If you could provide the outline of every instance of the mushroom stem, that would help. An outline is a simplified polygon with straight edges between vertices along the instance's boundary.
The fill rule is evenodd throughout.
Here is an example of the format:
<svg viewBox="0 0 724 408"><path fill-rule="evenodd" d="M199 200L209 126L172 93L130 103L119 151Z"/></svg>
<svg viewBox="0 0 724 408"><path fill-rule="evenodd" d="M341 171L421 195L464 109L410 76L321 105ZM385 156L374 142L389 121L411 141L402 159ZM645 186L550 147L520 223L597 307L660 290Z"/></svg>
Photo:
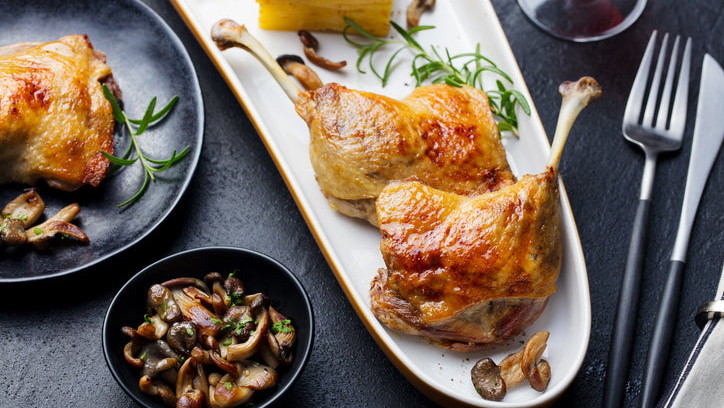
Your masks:
<svg viewBox="0 0 724 408"><path fill-rule="evenodd" d="M580 112L592 101L599 98L602 93L600 86L594 78L588 77L583 77L575 82L567 81L560 85L559 90L563 98L559 114L558 120L550 153L548 160L548 166L557 170L565 143L572 126Z"/></svg>
<svg viewBox="0 0 724 408"><path fill-rule="evenodd" d="M255 354L262 341L266 336L266 334L269 324L269 315L266 308L261 308L260 312L255 317L258 323L253 335L245 342L240 344L232 344L227 349L226 359L229 361L241 361L250 357Z"/></svg>
<svg viewBox="0 0 724 408"><path fill-rule="evenodd" d="M406 10L406 18L407 26L408 30L419 26L419 21L423 13L427 10L432 9L435 5L435 0L412 0L409 4Z"/></svg>
<svg viewBox="0 0 724 408"><path fill-rule="evenodd" d="M299 88L282 69L275 60L258 40L250 34L244 25L240 25L229 19L225 19L216 23L211 30L211 37L221 51L233 47L239 47L249 52L261 62L279 84L293 103L296 103L298 95L301 91Z"/></svg>
<svg viewBox="0 0 724 408"><path fill-rule="evenodd" d="M58 233L74 237L83 243L87 243L89 239L83 230L70 222L80 211L80 207L76 202L63 208L57 213L44 222L30 229L26 230L27 241L35 246L39 249L45 248L48 244L51 238Z"/></svg>
<svg viewBox="0 0 724 408"><path fill-rule="evenodd" d="M31 188L26 190L20 195L7 204L0 213L0 218L7 219L12 219L19 220L23 228L26 229L36 222L43 212L45 208L45 203L37 192L37 190Z"/></svg>

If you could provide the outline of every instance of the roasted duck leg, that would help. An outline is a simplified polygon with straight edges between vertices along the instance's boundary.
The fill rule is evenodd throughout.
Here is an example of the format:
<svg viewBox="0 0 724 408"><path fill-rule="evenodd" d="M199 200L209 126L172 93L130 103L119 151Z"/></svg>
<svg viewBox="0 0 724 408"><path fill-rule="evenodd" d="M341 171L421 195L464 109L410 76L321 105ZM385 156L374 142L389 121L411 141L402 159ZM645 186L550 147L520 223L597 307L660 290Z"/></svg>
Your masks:
<svg viewBox="0 0 724 408"><path fill-rule="evenodd" d="M93 49L87 35L70 35L48 43L25 43L0 47L0 183L15 182L34 184L42 178L51 186L68 192L86 184L97 186L105 176L110 163L100 152L113 153L114 122L111 105L102 93L100 82L112 79L111 70L105 63L105 55Z"/></svg>
<svg viewBox="0 0 724 408"><path fill-rule="evenodd" d="M509 165L486 94L478 89L466 86L460 88L442 84L419 87L401 101L371 93L353 90L332 82L307 93L300 90L262 46L246 29L230 20L223 20L212 27L212 38L221 49L238 46L252 53L272 74L295 104L296 111L307 124L310 132L310 155L317 181L331 207L347 215L366 219L376 226L375 202L381 190L391 181L415 177L435 188L468 196L496 190L515 181Z"/></svg>
<svg viewBox="0 0 724 408"><path fill-rule="evenodd" d="M377 201L377 212L382 236L381 249L387 269L380 269L372 284L370 292L372 310L376 317L391 329L425 337L435 344L460 351L471 351L499 343L516 335L538 318L545 307L548 297L554 293L561 264L561 238L557 168L566 138L577 115L589 102L600 95L598 84L591 78L583 78L576 83L566 83L561 86L563 103L547 169L538 175L525 175L516 183L493 192L470 197L439 190L417 180L396 181L389 184L381 193Z"/></svg>

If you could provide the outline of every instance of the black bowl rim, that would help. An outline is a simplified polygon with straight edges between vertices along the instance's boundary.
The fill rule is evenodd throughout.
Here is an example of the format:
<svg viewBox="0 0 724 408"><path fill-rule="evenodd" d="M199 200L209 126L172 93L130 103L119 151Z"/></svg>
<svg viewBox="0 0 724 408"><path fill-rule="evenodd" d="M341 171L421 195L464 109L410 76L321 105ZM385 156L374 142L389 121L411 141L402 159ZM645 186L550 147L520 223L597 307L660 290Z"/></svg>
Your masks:
<svg viewBox="0 0 724 408"><path fill-rule="evenodd" d="M255 404L255 407L263 408L271 405L287 391L296 381L304 370L312 352L314 340L314 315L309 296L305 288L293 272L279 261L265 254L251 249L227 246L208 246L185 250L162 258L145 267L128 280L118 291L114 296L106 311L102 328L102 342L104 358L111 374L124 391L138 404L142 406L147 406L144 402L137 399L135 393L120 377L110 359L111 350L108 349L107 335L109 330L108 321L110 315L124 290L134 282L161 265L174 259L200 253L216 251L227 251L244 253L261 258L268 262L277 266L290 280L302 295L303 302L306 307L306 311L309 322L309 346L305 348L301 354L297 354L296 359L302 358L297 370L288 372L284 376L289 380L286 384L273 392L263 404Z"/></svg>

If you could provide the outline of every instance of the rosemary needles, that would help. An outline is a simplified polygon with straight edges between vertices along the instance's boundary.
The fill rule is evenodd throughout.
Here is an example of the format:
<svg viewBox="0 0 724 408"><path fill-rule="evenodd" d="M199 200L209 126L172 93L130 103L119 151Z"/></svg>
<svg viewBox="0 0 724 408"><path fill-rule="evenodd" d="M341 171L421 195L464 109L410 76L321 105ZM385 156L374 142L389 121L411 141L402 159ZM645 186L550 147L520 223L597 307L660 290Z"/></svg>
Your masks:
<svg viewBox="0 0 724 408"><path fill-rule="evenodd" d="M147 129L163 120L176 104L179 97L175 96L160 110L155 113L156 97L152 98L146 109L142 119L130 119L122 109L107 85L102 85L104 95L110 102L113 110L114 120L125 125L132 140L125 153L120 157L112 155L106 152L101 152L111 163L117 166L130 166L137 162L141 162L144 172L144 180L138 191L132 196L117 206L123 207L131 204L138 200L146 191L150 182L156 180L156 173L164 171L185 157L191 147L187 146L178 154L175 149L169 159L154 159L145 154L138 143L137 136L143 134Z"/></svg>
<svg viewBox="0 0 724 408"><path fill-rule="evenodd" d="M466 84L486 91L493 113L497 117L499 131L512 131L517 138L518 121L515 107L519 106L526 114L530 115L530 107L524 95L518 91L507 88L506 83L513 84L513 80L492 61L480 53L479 43L474 52L451 55L447 48L440 50L432 45L428 51L412 37L417 32L434 29L436 26L418 26L407 31L393 21L389 22L403 39L390 40L377 37L366 31L352 20L345 17L347 25L343 32L344 40L358 48L358 58L355 64L359 72L366 73L364 65L365 59L370 71L381 80L383 87L387 84L396 60L403 50L410 50L413 55L411 62L411 75L416 79L416 87L427 81L433 83L445 83L453 86L460 87ZM387 60L383 68L378 68L374 57L379 50L389 45L398 47ZM501 77L495 81L496 89L483 89L483 75L486 71ZM368 41L361 42L350 37L349 32L351 28Z"/></svg>

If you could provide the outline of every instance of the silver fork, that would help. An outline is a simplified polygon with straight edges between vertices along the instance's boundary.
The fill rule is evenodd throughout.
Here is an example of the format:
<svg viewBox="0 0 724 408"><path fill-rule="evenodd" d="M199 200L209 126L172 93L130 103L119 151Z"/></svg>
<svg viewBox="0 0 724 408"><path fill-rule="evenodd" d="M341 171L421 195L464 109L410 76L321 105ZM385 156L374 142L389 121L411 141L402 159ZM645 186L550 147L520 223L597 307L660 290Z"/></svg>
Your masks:
<svg viewBox="0 0 724 408"><path fill-rule="evenodd" d="M676 85L674 83L680 39L678 35L675 39L660 99L659 94L663 71L666 61L669 35L664 34L647 99L646 90L654 55L657 34L655 30L651 36L632 87L626 106L623 121L623 133L626 139L639 145L645 153L645 163L638 206L634 221L626 264L623 277L611 339L603 401L604 408L621 407L630 358L639 296L651 194L658 153L677 150L681 146L686 118L691 47L691 40L687 39ZM674 104L671 110L671 97L675 87Z"/></svg>

